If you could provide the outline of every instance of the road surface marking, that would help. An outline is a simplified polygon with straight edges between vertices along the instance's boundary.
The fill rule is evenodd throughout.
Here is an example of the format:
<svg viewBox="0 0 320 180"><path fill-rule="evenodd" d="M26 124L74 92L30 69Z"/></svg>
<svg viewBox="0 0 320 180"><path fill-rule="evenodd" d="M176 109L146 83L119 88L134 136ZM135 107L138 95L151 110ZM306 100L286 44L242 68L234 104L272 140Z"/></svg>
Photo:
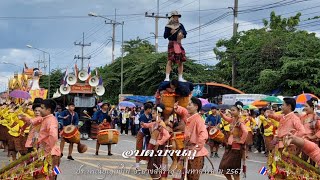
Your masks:
<svg viewBox="0 0 320 180"><path fill-rule="evenodd" d="M120 140L123 141L133 143L137 143L135 141L127 140Z"/></svg>
<svg viewBox="0 0 320 180"><path fill-rule="evenodd" d="M135 160L118 159L111 159L107 158L109 159L105 158L101 157L102 158L97 158L83 157L76 157L77 159L86 160L93 160L104 161L108 160L106 161L113 161L118 162L116 161L121 162L130 162L135 163Z"/></svg>
<svg viewBox="0 0 320 180"><path fill-rule="evenodd" d="M257 163L266 164L267 162L260 161L250 160L245 160L247 161Z"/></svg>

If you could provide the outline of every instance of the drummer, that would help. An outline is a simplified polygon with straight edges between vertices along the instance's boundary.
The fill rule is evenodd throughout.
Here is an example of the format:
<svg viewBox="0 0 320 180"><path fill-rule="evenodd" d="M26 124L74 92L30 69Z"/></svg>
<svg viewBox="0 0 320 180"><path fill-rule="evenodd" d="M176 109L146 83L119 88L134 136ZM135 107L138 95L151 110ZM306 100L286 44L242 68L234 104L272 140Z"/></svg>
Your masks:
<svg viewBox="0 0 320 180"><path fill-rule="evenodd" d="M93 115L92 119L90 119L97 122L97 124L101 124L105 118L106 120L109 115L109 110L110 104L108 103L103 103L100 108L100 110L96 111Z"/></svg>
<svg viewBox="0 0 320 180"><path fill-rule="evenodd" d="M209 130L213 127L215 127L219 128L221 123L221 116L217 114L217 107L213 106L211 109L211 115L210 112L208 117L207 117L205 122L208 127L208 131ZM210 153L211 153L210 157L212 158L214 153L214 155L215 158L219 158L218 153L218 151L220 143L212 139L210 139L208 140L208 144L210 147Z"/></svg>
<svg viewBox="0 0 320 180"><path fill-rule="evenodd" d="M59 117L63 118L63 125L64 127L69 125L73 125L77 127L78 127L79 121L79 117L77 113L77 112L73 111L75 110L75 106L72 102L68 104L68 106L67 110L63 111L60 115ZM74 160L72 156L73 147L73 143L67 141L69 144L69 151L67 159L72 160ZM63 154L64 145L66 141L64 138L61 138L60 149L62 158Z"/></svg>
<svg viewBox="0 0 320 180"><path fill-rule="evenodd" d="M108 114L100 125L99 123L99 131L103 130L110 129L112 128L111 124L112 122L111 118ZM98 155L99 151L100 145L97 139L96 146L96 153L94 154ZM108 156L112 156L113 154L111 152L111 144L108 144Z"/></svg>
<svg viewBox="0 0 320 180"><path fill-rule="evenodd" d="M90 120L96 121L99 126L99 130L110 129L111 129L111 125L112 121L110 116L109 115L109 110L110 104L108 103L103 103L100 108L100 110L96 111L93 115L92 119ZM108 155L111 156L112 156L111 149L111 145L112 144L108 145ZM96 147L96 155L98 155L98 150L99 152L100 143L99 145L97 140Z"/></svg>

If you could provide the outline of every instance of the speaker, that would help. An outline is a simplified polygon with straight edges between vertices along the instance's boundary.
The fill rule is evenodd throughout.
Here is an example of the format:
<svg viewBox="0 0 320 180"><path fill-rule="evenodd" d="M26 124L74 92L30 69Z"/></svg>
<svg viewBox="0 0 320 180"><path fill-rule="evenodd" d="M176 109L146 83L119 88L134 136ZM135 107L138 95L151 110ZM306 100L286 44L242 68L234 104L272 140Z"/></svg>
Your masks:
<svg viewBox="0 0 320 180"><path fill-rule="evenodd" d="M63 95L69 94L69 93L71 90L70 86L66 86L62 85L61 84L60 89L61 94L65 94Z"/></svg>
<svg viewBox="0 0 320 180"><path fill-rule="evenodd" d="M69 85L73 85L76 84L77 80L77 77L73 74L68 74L67 78L67 82Z"/></svg>
<svg viewBox="0 0 320 180"><path fill-rule="evenodd" d="M98 86L99 82L99 78L96 76L92 77L89 79L89 85L93 87L94 87Z"/></svg>
<svg viewBox="0 0 320 180"><path fill-rule="evenodd" d="M100 85L96 87L95 90L95 91L98 96L102 96L105 92L105 88L101 85Z"/></svg>
<svg viewBox="0 0 320 180"><path fill-rule="evenodd" d="M82 81L86 81L88 79L89 75L87 71L83 70L81 70L78 74L78 78Z"/></svg>

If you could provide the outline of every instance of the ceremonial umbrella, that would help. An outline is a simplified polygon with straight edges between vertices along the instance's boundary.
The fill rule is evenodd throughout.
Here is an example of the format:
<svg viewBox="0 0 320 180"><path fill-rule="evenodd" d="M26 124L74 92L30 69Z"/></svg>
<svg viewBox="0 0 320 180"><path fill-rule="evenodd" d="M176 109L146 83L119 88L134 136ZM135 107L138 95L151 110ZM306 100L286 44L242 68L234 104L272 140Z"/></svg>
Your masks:
<svg viewBox="0 0 320 180"><path fill-rule="evenodd" d="M257 109L259 108L253 105L247 105L242 108L245 110L252 110Z"/></svg>
<svg viewBox="0 0 320 180"><path fill-rule="evenodd" d="M283 101L279 98L274 96L269 96L260 100L263 101L274 103L281 104L282 102Z"/></svg>
<svg viewBox="0 0 320 180"><path fill-rule="evenodd" d="M201 108L205 111L209 111L212 107L216 107L219 105L212 103L210 103L205 105Z"/></svg>
<svg viewBox="0 0 320 180"><path fill-rule="evenodd" d="M135 107L137 106L133 103L129 101L123 101L119 103L119 106L124 107Z"/></svg>
<svg viewBox="0 0 320 180"><path fill-rule="evenodd" d="M202 106L203 106L210 103L208 101L207 99L199 98L200 102L201 100Z"/></svg>
<svg viewBox="0 0 320 180"><path fill-rule="evenodd" d="M312 94L308 93L304 93L302 94L301 94L297 96L296 95L295 101L296 99L296 103L301 104L305 104L306 102L307 101L311 99L313 97L319 99L318 97Z"/></svg>
<svg viewBox="0 0 320 180"><path fill-rule="evenodd" d="M264 107L268 106L268 102L259 100L255 100L257 101L254 101L251 105L262 108L263 107Z"/></svg>
<svg viewBox="0 0 320 180"><path fill-rule="evenodd" d="M31 96L28 92L20 90L15 90L11 92L10 92L9 96L15 98L30 99L31 97Z"/></svg>

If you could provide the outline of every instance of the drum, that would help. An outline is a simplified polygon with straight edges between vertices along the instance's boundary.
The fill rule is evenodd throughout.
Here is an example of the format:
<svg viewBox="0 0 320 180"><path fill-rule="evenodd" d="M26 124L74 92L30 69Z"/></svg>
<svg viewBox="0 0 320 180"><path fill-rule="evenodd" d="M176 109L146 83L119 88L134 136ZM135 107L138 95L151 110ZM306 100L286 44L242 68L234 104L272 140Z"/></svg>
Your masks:
<svg viewBox="0 0 320 180"><path fill-rule="evenodd" d="M175 98L176 94L174 93L164 93L161 95L161 99L160 101L165 107L163 114L163 115L165 119L169 118L169 116L173 113L173 109L175 102Z"/></svg>
<svg viewBox="0 0 320 180"><path fill-rule="evenodd" d="M97 135L99 130L99 127L97 123L96 122L92 122L91 127L91 132L90 137L93 139L97 139Z"/></svg>
<svg viewBox="0 0 320 180"><path fill-rule="evenodd" d="M88 148L87 145L79 143L77 147L77 149L79 153L83 153L87 151Z"/></svg>
<svg viewBox="0 0 320 180"><path fill-rule="evenodd" d="M177 102L178 100L178 105L183 107L186 108L190 100L190 96L184 97L179 97L181 96L177 97L176 98Z"/></svg>
<svg viewBox="0 0 320 180"><path fill-rule="evenodd" d="M175 143L175 147L174 148L179 150L184 148L184 132L173 132L173 134L171 138L171 142L172 144Z"/></svg>
<svg viewBox="0 0 320 180"><path fill-rule="evenodd" d="M105 129L107 130L103 130L99 131L97 138L98 143L102 145L113 144L117 144L119 140L119 134L118 130L114 129Z"/></svg>
<svg viewBox="0 0 320 180"><path fill-rule="evenodd" d="M212 127L209 131L209 138L215 141L220 142L222 143L224 140L224 135L218 128L214 127Z"/></svg>
<svg viewBox="0 0 320 180"><path fill-rule="evenodd" d="M64 128L62 133L62 137L66 140L66 142L70 143L74 143L79 144L80 142L80 133L77 128L73 125L69 125L65 127Z"/></svg>
<svg viewBox="0 0 320 180"><path fill-rule="evenodd" d="M172 108L174 107L175 99L175 95L176 97L175 93L163 93L161 96L161 103L164 104L165 107Z"/></svg>

